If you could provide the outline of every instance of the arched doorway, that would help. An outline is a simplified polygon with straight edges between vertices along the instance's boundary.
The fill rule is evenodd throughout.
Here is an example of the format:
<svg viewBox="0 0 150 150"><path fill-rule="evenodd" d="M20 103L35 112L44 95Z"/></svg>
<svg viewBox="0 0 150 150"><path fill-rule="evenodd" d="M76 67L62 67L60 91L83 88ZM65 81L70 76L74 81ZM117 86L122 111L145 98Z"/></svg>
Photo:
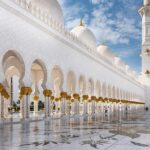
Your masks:
<svg viewBox="0 0 150 150"><path fill-rule="evenodd" d="M2 62L3 71L5 76L5 88L8 88L10 92L10 100L8 104L3 106L5 106L5 112L9 113L8 112L8 106L9 108L9 112L10 117L19 117L20 107L20 101L17 100L20 100L19 96L19 92L20 88L23 84L23 80L22 82L25 72L25 65L23 59L19 53L17 51L13 50L10 50L6 52L3 57ZM9 114L5 114L6 116ZM15 91L12 90L16 89L15 90ZM22 113L21 116L22 118ZM15 96L14 94L15 92Z"/></svg>
<svg viewBox="0 0 150 150"><path fill-rule="evenodd" d="M47 69L43 61L39 59L35 59L37 60L34 60L31 67L31 71L32 83L33 83L32 85L33 93L32 91L33 100L30 104L30 110L33 111L35 116L38 116L40 114L44 114L39 112L43 112L44 108L46 105L45 100L43 98L43 90L44 90L46 86L47 76Z"/></svg>

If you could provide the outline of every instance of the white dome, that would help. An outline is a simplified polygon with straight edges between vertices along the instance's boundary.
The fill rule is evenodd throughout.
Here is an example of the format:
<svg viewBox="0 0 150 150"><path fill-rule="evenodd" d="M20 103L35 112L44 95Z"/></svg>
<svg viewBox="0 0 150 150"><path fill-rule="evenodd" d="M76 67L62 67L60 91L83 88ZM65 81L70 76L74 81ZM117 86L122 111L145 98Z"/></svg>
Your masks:
<svg viewBox="0 0 150 150"><path fill-rule="evenodd" d="M41 10L41 11L46 13L50 16L56 21L61 24L64 25L64 21L63 14L62 10L57 0L30 0L29 5L30 6L35 6Z"/></svg>
<svg viewBox="0 0 150 150"><path fill-rule="evenodd" d="M97 47L99 48L97 48L98 54L99 52L102 56L106 56L104 55L110 51L110 49L108 48L109 47L103 44Z"/></svg>
<svg viewBox="0 0 150 150"><path fill-rule="evenodd" d="M75 27L71 32L72 33L78 37L80 39L86 44L90 46L92 48L96 48L96 39L93 33L92 32L92 31L85 27L80 25L80 26Z"/></svg>

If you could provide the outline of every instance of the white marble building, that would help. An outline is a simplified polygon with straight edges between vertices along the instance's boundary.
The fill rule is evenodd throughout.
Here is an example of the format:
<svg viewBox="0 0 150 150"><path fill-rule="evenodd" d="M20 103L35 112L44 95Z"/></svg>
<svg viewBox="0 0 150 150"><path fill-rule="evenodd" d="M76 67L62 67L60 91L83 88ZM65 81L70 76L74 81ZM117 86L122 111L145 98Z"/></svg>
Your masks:
<svg viewBox="0 0 150 150"><path fill-rule="evenodd" d="M38 100L43 98L45 103L45 117L51 116L53 105L54 102L60 109L60 115L70 114L97 113L101 112L106 108L113 111L121 106L123 111L127 105L131 108L134 107L143 107L143 105L148 103L150 92L148 92L150 84L149 76L150 72L150 66L148 66L150 62L149 55L150 50L148 48L150 47L149 40L150 33L149 29L150 13L150 0L145 0L143 6L139 11L143 19L142 66L142 75L138 76L135 72L118 57L112 53L111 49L105 45L96 45L96 40L94 34L86 27L82 21L71 31L65 29L62 9L57 0L0 0L0 82L0 118L6 118L8 113L8 109L10 98L10 78L15 75L19 78L20 100L21 106L20 110L22 118L26 119L30 117L29 103L34 100L34 112L38 113ZM149 53L144 53L146 49Z"/></svg>

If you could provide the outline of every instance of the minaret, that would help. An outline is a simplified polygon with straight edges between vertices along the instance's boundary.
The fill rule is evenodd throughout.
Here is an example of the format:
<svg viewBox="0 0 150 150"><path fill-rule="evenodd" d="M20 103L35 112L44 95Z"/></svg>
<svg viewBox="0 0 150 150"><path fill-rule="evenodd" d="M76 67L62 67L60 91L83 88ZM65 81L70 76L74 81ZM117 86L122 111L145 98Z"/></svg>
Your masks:
<svg viewBox="0 0 150 150"><path fill-rule="evenodd" d="M144 6L149 5L150 5L150 0L144 0Z"/></svg>
<svg viewBox="0 0 150 150"><path fill-rule="evenodd" d="M150 0L144 0L144 5L140 8L139 12L142 18L142 49L141 53L142 61L142 75L145 76L150 75Z"/></svg>
<svg viewBox="0 0 150 150"><path fill-rule="evenodd" d="M150 109L150 0L144 0L144 3L142 7L140 8L139 13L141 15L142 19L142 47L141 51L142 65L142 78L141 76L142 81L145 86L145 96L146 104Z"/></svg>

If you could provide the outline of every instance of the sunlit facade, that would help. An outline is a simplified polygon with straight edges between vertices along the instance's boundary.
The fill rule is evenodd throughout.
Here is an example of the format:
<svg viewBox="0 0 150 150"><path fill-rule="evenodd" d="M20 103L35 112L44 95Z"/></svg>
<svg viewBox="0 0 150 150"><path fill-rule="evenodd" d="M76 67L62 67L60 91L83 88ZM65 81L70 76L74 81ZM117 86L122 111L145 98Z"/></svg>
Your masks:
<svg viewBox="0 0 150 150"><path fill-rule="evenodd" d="M10 82L12 77L16 76L18 81L17 85L18 93L16 94L20 102L18 111L19 117L25 120L30 119L31 113L34 112L33 116L38 116L40 110L46 119L54 115L62 116L69 115L82 115L101 114L105 113L112 115L119 112L124 113L137 109L144 109L144 103L148 104L148 88L150 84L148 68L149 62L149 55L142 56L142 60L147 62L142 64L143 74L139 76L117 56L113 53L109 47L104 44L96 45L96 39L92 31L85 26L83 20L80 21L79 25L70 31L65 28L62 9L57 0L1 0L0 3L0 81L0 118L4 119L9 117L11 100L11 87ZM149 15L150 6L150 0L144 2L145 5L139 11L143 17L143 23L147 14L143 12L147 10ZM40 99L44 103L44 107L41 111L38 107ZM143 25L143 32L149 33L149 31L145 30L145 25ZM31 103L32 101L35 109L31 110ZM149 45L143 45L143 49L148 48ZM143 41L145 36L143 33ZM150 43L148 39L147 44Z"/></svg>

